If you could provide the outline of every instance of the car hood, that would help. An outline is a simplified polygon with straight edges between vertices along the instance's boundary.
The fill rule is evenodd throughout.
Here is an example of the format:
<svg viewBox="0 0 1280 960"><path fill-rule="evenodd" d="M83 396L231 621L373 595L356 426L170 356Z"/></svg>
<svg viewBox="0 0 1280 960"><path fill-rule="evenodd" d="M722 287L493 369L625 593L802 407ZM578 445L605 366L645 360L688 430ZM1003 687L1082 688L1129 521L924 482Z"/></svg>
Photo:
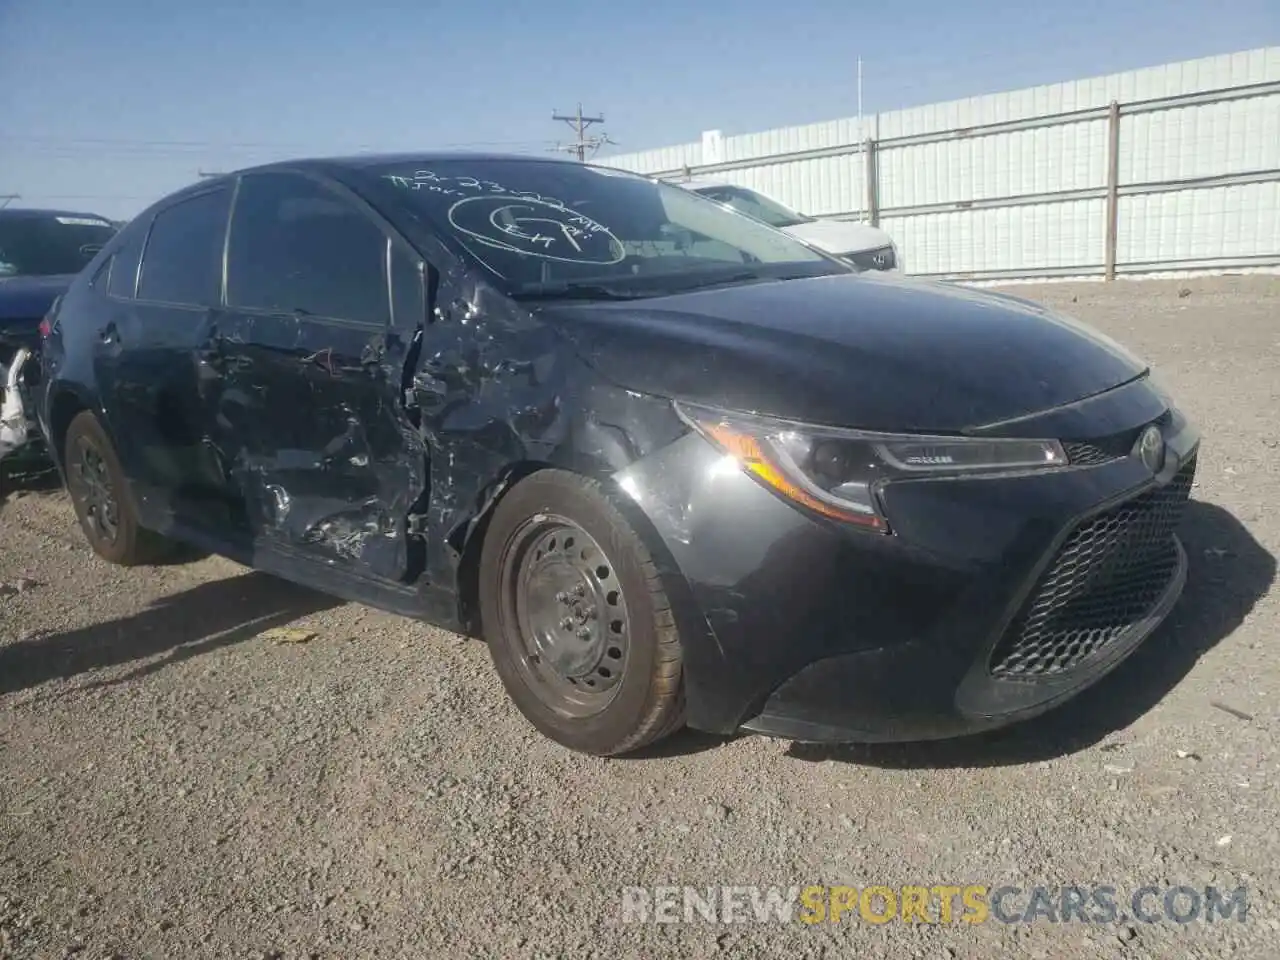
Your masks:
<svg viewBox="0 0 1280 960"><path fill-rule="evenodd" d="M855 221L817 220L785 227L785 232L828 253L842 255L880 249L890 245L891 239L888 234L878 228Z"/></svg>
<svg viewBox="0 0 1280 960"><path fill-rule="evenodd" d="M642 300L547 305L538 312L573 341L585 361L613 382L638 392L813 423L881 430L959 433L1078 401L1144 375L1147 365L1118 344L1082 324L1027 301L963 287L884 274L844 274L819 278L755 283Z"/></svg>
<svg viewBox="0 0 1280 960"><path fill-rule="evenodd" d="M0 277L0 327L11 327L17 325L30 325L34 328L45 315L57 297L66 291L74 279L74 275L56 275L52 276L26 276Z"/></svg>

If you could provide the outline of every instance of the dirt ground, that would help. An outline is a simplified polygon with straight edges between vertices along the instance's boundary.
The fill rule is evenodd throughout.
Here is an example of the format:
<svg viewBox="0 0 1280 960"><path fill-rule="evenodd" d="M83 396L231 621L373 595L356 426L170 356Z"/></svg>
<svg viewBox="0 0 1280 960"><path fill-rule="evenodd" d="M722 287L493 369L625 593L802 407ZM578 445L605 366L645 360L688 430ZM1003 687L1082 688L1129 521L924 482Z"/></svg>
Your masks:
<svg viewBox="0 0 1280 960"><path fill-rule="evenodd" d="M126 572L91 556L58 489L10 491L0 522L0 957L350 958L806 957L1270 957L1280 956L1280 651L1274 553L1280 550L1280 277L1014 286L1009 292L1050 302L1091 322L1147 357L1206 436L1185 537L1191 561L1189 587L1168 623L1115 674L1053 714L995 735L930 745L819 749L751 736L724 741L685 732L656 753L609 762L572 755L536 735L506 700L482 644L280 582L217 558ZM855 910L838 923L622 923L622 888L679 885L1014 885L1023 891L1005 910L1022 911L1032 887L1112 885L1122 913L1140 887L1247 888L1246 920L1085 923L867 923ZM279 643L260 634L282 624L314 629L310 643Z"/></svg>

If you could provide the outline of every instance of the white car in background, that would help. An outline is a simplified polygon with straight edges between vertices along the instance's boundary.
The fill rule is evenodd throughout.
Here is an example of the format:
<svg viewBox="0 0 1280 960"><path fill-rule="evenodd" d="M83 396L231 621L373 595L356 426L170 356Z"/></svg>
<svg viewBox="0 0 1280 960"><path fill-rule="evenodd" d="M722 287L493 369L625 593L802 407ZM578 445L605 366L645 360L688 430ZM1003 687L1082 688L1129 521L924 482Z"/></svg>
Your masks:
<svg viewBox="0 0 1280 960"><path fill-rule="evenodd" d="M869 224L853 221L813 218L794 211L775 199L755 190L723 181L697 177L677 184L714 201L769 224L810 245L866 270L899 271L903 269L902 258L894 242L886 232Z"/></svg>

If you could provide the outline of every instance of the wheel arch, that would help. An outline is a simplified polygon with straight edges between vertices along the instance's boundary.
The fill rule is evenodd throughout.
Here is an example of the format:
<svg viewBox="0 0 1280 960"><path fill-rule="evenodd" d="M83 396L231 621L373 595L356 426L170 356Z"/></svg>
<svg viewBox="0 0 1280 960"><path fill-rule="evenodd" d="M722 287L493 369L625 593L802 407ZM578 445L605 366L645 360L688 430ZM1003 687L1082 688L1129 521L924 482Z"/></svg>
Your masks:
<svg viewBox="0 0 1280 960"><path fill-rule="evenodd" d="M542 470L559 469L604 481L608 480L613 471L605 460L576 453L558 451L548 460L520 460L508 465L485 485L477 497L478 506L468 519L454 528L447 538L450 546L459 558L455 578L459 621L468 636L480 637L478 579L480 559L484 541L494 509L507 493L522 480Z"/></svg>
<svg viewBox="0 0 1280 960"><path fill-rule="evenodd" d="M480 505L476 512L464 523L455 528L448 539L459 558L456 573L456 589L459 622L468 636L479 638L481 634L479 611L479 567L483 544L496 505L520 481L541 470L552 468L552 464L545 461L525 460L509 465L483 489L479 497Z"/></svg>
<svg viewBox="0 0 1280 960"><path fill-rule="evenodd" d="M617 471L602 459L575 456L559 457L546 461L527 460L511 465L486 488L481 507L467 524L457 530L451 539L460 556L456 577L459 621L469 637L481 638L479 611L479 576L480 558L492 515L498 503L522 481L538 472L555 469L586 476L601 482L613 496L614 505L642 538L661 574L676 621L681 644L696 643L716 643L709 624L695 601L692 589L657 528L641 508L613 479Z"/></svg>
<svg viewBox="0 0 1280 960"><path fill-rule="evenodd" d="M81 386L62 380L50 386L47 400L50 455L59 471L65 476L65 438L71 422L80 412L87 410L93 412L112 444L116 443L114 435L102 414L99 406Z"/></svg>

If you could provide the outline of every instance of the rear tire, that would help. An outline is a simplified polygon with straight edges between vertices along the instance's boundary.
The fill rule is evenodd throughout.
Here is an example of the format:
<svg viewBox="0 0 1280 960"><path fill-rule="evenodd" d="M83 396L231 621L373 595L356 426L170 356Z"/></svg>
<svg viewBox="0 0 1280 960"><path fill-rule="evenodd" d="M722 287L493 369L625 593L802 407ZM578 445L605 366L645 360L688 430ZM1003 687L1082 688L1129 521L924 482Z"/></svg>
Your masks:
<svg viewBox="0 0 1280 960"><path fill-rule="evenodd" d="M81 529L95 553L108 562L123 566L145 565L159 561L169 553L171 542L139 525L131 491L110 439L93 413L86 410L77 414L68 425L64 441L64 462L68 489Z"/></svg>
<svg viewBox="0 0 1280 960"><path fill-rule="evenodd" d="M496 669L515 706L544 735L570 749L602 757L632 752L677 731L685 722L682 653L675 618L662 578L643 540L599 482L564 471L546 470L531 475L511 489L496 506L482 546L479 574L481 624Z"/></svg>

